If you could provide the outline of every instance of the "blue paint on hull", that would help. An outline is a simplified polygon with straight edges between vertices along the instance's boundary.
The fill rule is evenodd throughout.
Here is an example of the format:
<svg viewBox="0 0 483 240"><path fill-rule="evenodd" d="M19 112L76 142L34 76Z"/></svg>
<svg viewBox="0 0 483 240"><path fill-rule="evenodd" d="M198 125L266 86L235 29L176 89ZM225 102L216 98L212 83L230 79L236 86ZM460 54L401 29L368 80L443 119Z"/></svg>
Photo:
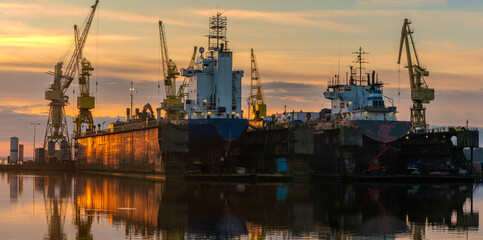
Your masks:
<svg viewBox="0 0 483 240"><path fill-rule="evenodd" d="M222 139L226 141L233 141L241 137L248 127L249 121L246 119L238 119L216 118L212 118L210 119L189 119L188 122L189 132L191 140L204 139Z"/></svg>

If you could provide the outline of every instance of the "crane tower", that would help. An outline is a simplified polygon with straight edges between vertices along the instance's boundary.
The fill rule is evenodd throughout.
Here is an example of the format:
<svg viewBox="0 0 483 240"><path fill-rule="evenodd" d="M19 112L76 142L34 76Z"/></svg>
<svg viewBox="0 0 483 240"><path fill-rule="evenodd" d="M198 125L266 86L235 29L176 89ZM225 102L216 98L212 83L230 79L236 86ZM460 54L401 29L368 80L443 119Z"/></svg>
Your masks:
<svg viewBox="0 0 483 240"><path fill-rule="evenodd" d="M407 63L411 92L411 97L413 104L410 109L411 113L412 130L417 132L420 131L426 131L427 127L426 118L426 109L423 104L424 103L428 104L430 101L434 100L434 89L429 88L424 79L425 76L429 76L429 72L425 68L421 66L416 50L410 26L411 22L405 18L402 28L399 50L398 64L400 64L403 46L404 44L407 57ZM416 62L417 63L413 64L411 53L413 51Z"/></svg>
<svg viewBox="0 0 483 240"><path fill-rule="evenodd" d="M66 96L66 92L73 80L82 58L82 52L86 42L89 31L99 0L96 0L95 4L91 6L91 11L79 36L78 33L77 26L74 26L75 32L75 37L73 53L65 69L62 68L64 63L61 59L55 66L54 78L54 82L45 93L45 99L50 101L49 105L50 107L44 141L44 148L48 148L49 159L56 157L58 161L65 161L72 160L71 147L71 141L69 137L65 111L65 107L68 103L68 96ZM60 148L60 155L55 154L57 153L56 147Z"/></svg>
<svg viewBox="0 0 483 240"><path fill-rule="evenodd" d="M95 107L95 98L92 96L90 96L90 77L94 69L91 64L88 60L84 58L81 63L81 69L78 70L80 74L79 75L79 81L80 95L77 99L77 108L80 110L74 121L75 127L75 132L78 136L81 132L81 128L83 123L85 123L89 126L87 130L92 130L94 125L92 114L90 110Z"/></svg>

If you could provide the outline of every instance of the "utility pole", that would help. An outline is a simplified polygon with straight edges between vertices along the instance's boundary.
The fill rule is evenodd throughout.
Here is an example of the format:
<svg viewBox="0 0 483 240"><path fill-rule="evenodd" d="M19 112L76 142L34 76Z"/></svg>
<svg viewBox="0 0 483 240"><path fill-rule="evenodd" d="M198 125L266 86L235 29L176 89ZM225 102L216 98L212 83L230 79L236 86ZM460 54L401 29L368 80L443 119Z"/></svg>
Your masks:
<svg viewBox="0 0 483 240"><path fill-rule="evenodd" d="M41 124L39 123L29 123L34 126L34 136L33 151L33 160L35 163L35 150L36 134L36 126Z"/></svg>

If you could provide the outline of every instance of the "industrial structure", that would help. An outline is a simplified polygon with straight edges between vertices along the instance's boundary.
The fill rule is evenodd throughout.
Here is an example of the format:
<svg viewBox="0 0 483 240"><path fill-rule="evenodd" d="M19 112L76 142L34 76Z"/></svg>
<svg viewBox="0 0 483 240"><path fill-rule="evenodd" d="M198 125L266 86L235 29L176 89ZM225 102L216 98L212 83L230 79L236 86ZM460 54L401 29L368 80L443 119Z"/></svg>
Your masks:
<svg viewBox="0 0 483 240"><path fill-rule="evenodd" d="M194 46L194 50L191 58L189 64L188 68L184 69L182 67L181 71L183 76L185 76L185 77L182 83L179 87L177 96L183 103L187 98L188 94L186 91L188 88L189 78L193 75L194 71L194 67L196 58L197 50L197 46Z"/></svg>
<svg viewBox="0 0 483 240"><path fill-rule="evenodd" d="M175 62L171 59L169 57L168 49L165 31L162 21L159 21L159 29L161 49L161 56L163 68L164 85L166 94L166 97L163 101L161 107L166 113L164 118L169 121L174 120L178 120L182 118L182 113L184 105L176 93L176 79L180 74L178 70Z"/></svg>
<svg viewBox="0 0 483 240"><path fill-rule="evenodd" d="M412 130L416 132L425 132L428 125L426 121L426 109L423 104L427 104L434 99L434 89L429 88L424 78L425 76L429 76L429 72L420 64L412 34L413 32L410 28L411 22L405 18L402 28L399 50L398 62L396 63L400 64L403 46L405 45L407 60L407 64L406 68L408 69L411 93L411 98L413 102L413 106L410 108L411 114ZM413 51L416 62L414 65L411 55Z"/></svg>
<svg viewBox="0 0 483 240"><path fill-rule="evenodd" d="M99 0L96 0L95 4L91 6L91 11L82 29L78 30L77 25L74 26L75 34L73 52L66 68L63 69L64 60L59 61L55 66L55 71L51 73L54 77L54 82L45 93L45 99L50 101L49 105L50 107L44 141L44 149L48 149L48 159L55 159L58 161L68 161L72 160L71 147L72 146L67 127L67 123L65 111L65 107L68 103L68 96L65 94L74 79L75 75L80 69L84 70L84 66L80 67L82 61L83 51L91 25ZM80 108L83 114L88 114L79 116L79 123L92 121L92 119L84 120L85 115L88 119L89 109L93 108L93 104L89 103L94 99L81 95L80 100ZM90 75L91 68L86 65L85 71ZM83 74L83 78L88 76Z"/></svg>
<svg viewBox="0 0 483 240"><path fill-rule="evenodd" d="M91 111L95 106L95 97L90 96L90 77L92 74L93 68L91 64L88 60L84 58L80 64L79 75L79 83L80 95L77 99L77 108L80 110L74 121L75 129L75 134L77 135L81 133L82 128L82 124L87 124L87 130L90 131L94 129L94 123Z"/></svg>
<svg viewBox="0 0 483 240"><path fill-rule="evenodd" d="M155 120L151 106L147 103L141 112L137 109L133 117L132 107L126 113L127 118L125 122L119 120L109 125L109 129L83 132L76 137L76 166L82 170L135 171L147 174L165 174L167 178L190 177L196 179L211 177L269 176L280 179L288 177L305 181L313 177L347 178L351 179L388 177L392 179L457 179L473 181L477 176L470 160L463 155L463 148L472 148L478 146L478 131L470 129L440 129L421 132L426 126L422 104L434 99L434 90L427 88L423 78L428 73L418 64L412 65L410 52L415 50L407 20L405 22L401 46L406 43L414 104L412 121L397 120L397 111L392 99L383 94L384 84L375 71L364 72L365 53L360 46L355 53L357 66L351 68L344 81L337 75L329 81L324 96L330 103L330 109L323 109L317 113L308 112L284 113L278 117L264 118L266 112L260 75L253 48L251 52L251 87L248 115L252 120L244 119L241 107L241 80L245 72L233 69L233 52L228 49L226 35L227 19L219 13L210 18L207 52L204 47L196 48L188 67L179 71L173 60L169 58L164 25L159 21L159 26L164 83L166 95L161 107L165 112L165 118L161 121L160 112ZM180 75L186 77L177 90L176 78ZM452 138L458 138L454 144Z"/></svg>
<svg viewBox="0 0 483 240"><path fill-rule="evenodd" d="M185 109L188 117L188 122L191 119L213 119L242 118L241 99L241 79L244 73L242 70L233 70L233 53L228 49L226 37L227 19L218 12L217 15L210 18L209 22L208 49L209 51L205 53L205 48L201 47L199 49L200 57L195 61L193 71L183 71L183 76L191 77L189 78L188 96Z"/></svg>
<svg viewBox="0 0 483 240"><path fill-rule="evenodd" d="M249 100L249 119L260 119L266 116L266 109L267 111L266 105L264 102L262 87L259 71L254 52L252 47L251 52L251 84Z"/></svg>

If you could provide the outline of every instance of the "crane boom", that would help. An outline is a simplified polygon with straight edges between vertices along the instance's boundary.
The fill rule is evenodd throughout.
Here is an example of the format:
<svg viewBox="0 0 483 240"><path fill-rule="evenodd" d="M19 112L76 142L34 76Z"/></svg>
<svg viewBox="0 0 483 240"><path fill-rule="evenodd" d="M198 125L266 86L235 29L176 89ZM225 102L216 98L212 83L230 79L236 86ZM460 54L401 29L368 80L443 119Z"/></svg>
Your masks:
<svg viewBox="0 0 483 240"><path fill-rule="evenodd" d="M91 25L99 0L96 0L95 4L91 7L92 9L90 14L85 25L81 35L78 37L76 37L74 52L66 68L62 83L62 91L65 95L65 93L72 82L77 69L79 68L79 65L82 59L83 48L84 48L87 38Z"/></svg>
<svg viewBox="0 0 483 240"><path fill-rule="evenodd" d="M250 103L250 119L259 119L266 116L266 106L264 102L262 87L261 81L255 55L253 49L251 49L251 87L249 103Z"/></svg>
<svg viewBox="0 0 483 240"><path fill-rule="evenodd" d="M188 82L189 78L190 77L186 76L185 77L182 84L180 86L178 90L177 98L183 100L184 102L184 100L187 95L185 92L186 87L188 86ZM187 69L189 70L193 70L196 58L197 46L194 46L194 50Z"/></svg>
<svg viewBox="0 0 483 240"><path fill-rule="evenodd" d="M166 95L167 98L176 98L176 79L179 74L177 67L174 61L169 58L168 50L165 31L162 21L159 21L160 45L161 43L161 55L163 67L164 85L165 85Z"/></svg>
<svg viewBox="0 0 483 240"><path fill-rule="evenodd" d="M402 27L400 43L399 47L398 64L400 64L403 49L403 45L405 45L407 60L407 65L411 91L411 98L413 102L413 106L411 108L411 113L412 131L426 131L427 126L425 113L426 109L422 103L430 103L434 98L434 89L429 88L424 79L425 76L429 76L429 72L425 68L421 66L416 50L414 41L410 27L411 22L407 19L405 19ZM417 64L413 64L411 52L413 52Z"/></svg>

